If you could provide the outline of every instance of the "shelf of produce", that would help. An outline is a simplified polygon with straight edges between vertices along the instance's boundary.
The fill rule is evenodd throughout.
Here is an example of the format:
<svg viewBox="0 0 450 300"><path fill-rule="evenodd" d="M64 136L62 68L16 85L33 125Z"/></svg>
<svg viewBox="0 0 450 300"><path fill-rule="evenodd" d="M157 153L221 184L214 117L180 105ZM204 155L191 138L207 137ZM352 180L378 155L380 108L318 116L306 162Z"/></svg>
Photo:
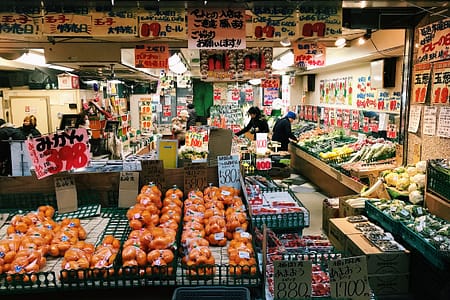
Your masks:
<svg viewBox="0 0 450 300"><path fill-rule="evenodd" d="M344 195L359 193L366 186L363 184L342 173L324 162L308 154L293 144L289 144L289 148L291 153L291 167L301 173L301 175L309 179L312 183L316 185L329 197L336 197Z"/></svg>

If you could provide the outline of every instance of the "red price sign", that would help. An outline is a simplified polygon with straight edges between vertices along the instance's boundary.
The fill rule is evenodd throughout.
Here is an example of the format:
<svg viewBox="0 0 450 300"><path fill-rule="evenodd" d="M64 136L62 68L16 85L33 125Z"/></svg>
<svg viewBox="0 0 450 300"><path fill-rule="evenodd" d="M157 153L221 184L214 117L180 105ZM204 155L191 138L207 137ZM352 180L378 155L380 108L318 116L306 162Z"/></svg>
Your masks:
<svg viewBox="0 0 450 300"><path fill-rule="evenodd" d="M81 168L87 166L90 157L89 148L87 147L89 138L86 128L79 128L67 131L45 135L31 139L26 141L27 147L38 179L42 178L64 171L68 171L75 168Z"/></svg>
<svg viewBox="0 0 450 300"><path fill-rule="evenodd" d="M272 166L271 163L271 159L269 158L257 158L256 161L256 169L259 170L263 171L266 170L270 170Z"/></svg>
<svg viewBox="0 0 450 300"><path fill-rule="evenodd" d="M277 78L275 79L266 79L262 80L261 87L264 88L279 88L279 79Z"/></svg>

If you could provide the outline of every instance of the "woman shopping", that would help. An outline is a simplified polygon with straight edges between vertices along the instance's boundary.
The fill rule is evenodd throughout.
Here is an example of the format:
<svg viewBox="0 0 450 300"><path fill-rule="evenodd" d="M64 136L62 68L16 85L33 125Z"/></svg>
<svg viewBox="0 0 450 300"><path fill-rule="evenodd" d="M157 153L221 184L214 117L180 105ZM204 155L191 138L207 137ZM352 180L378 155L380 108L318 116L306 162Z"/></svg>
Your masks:
<svg viewBox="0 0 450 300"><path fill-rule="evenodd" d="M269 127L267 121L263 115L262 114L259 108L255 106L251 107L250 107L247 113L249 114L251 119L248 123L243 129L236 133L237 137L247 132L253 133L255 141L256 139L256 133L268 133L269 131Z"/></svg>

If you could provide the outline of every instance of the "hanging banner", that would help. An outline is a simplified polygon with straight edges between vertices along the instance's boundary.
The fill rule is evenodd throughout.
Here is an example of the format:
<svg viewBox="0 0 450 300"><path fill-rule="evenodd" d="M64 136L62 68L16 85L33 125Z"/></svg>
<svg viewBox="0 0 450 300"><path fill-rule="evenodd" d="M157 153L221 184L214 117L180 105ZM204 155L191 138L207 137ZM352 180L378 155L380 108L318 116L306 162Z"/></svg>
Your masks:
<svg viewBox="0 0 450 300"><path fill-rule="evenodd" d="M230 8L226 9L218 9L208 8L200 9L188 9L188 49L246 49L245 10L243 9L234 9Z"/></svg>
<svg viewBox="0 0 450 300"><path fill-rule="evenodd" d="M135 45L135 67L138 68L166 69L168 69L169 48L168 44L147 44L143 45Z"/></svg>
<svg viewBox="0 0 450 300"><path fill-rule="evenodd" d="M446 61L442 62L438 62L433 64L432 92L431 99L433 104L441 104L445 105L449 104L449 100L450 96L449 92L450 86L450 61Z"/></svg>
<svg viewBox="0 0 450 300"><path fill-rule="evenodd" d="M185 18L186 16L185 9L177 9L173 8L167 9L162 8L157 10L153 10L148 13L144 15L139 15L138 19L139 37L149 38L154 37L176 38L181 39L186 39L186 25Z"/></svg>
<svg viewBox="0 0 450 300"><path fill-rule="evenodd" d="M262 39L266 41L272 40L279 41L285 38L291 40L295 40L298 35L298 29L297 14L294 7L254 7L251 12L251 24L247 23L248 28L247 29L248 36L251 36L255 39Z"/></svg>
<svg viewBox="0 0 450 300"><path fill-rule="evenodd" d="M24 14L6 13L2 13L0 16L0 34L3 38L20 39L26 37L40 37L39 24L38 20L41 19L36 20L31 17Z"/></svg>
<svg viewBox="0 0 450 300"><path fill-rule="evenodd" d="M90 160L90 156L88 144L89 140L87 129L83 128L78 128L74 129L69 129L65 131L50 134L26 140L26 145L38 179L44 178L57 173L87 166Z"/></svg>
<svg viewBox="0 0 450 300"><path fill-rule="evenodd" d="M303 4L298 8L299 12L299 37L307 38L316 37L327 37L342 35L342 1L336 1L332 2L328 5L324 1L316 2L311 1Z"/></svg>
<svg viewBox="0 0 450 300"><path fill-rule="evenodd" d="M43 19L42 31L44 35L59 36L70 36L72 37L77 36L81 37L92 36L93 23L92 20L93 16L89 14L83 15L79 14L61 13L50 13L45 15Z"/></svg>
<svg viewBox="0 0 450 300"><path fill-rule="evenodd" d="M450 36L450 17L427 25L423 27L419 28L419 46L417 56L417 60L419 63L426 62L431 62L448 59L450 58L450 52L448 48L449 44Z"/></svg>
<svg viewBox="0 0 450 300"><path fill-rule="evenodd" d="M109 12L91 12L92 20L92 30L91 35L97 37L103 36L112 37L122 37L133 37L137 35L137 18L134 13L130 12L122 11L113 11Z"/></svg>
<svg viewBox="0 0 450 300"><path fill-rule="evenodd" d="M325 66L326 52L326 47L324 44L313 42L296 42L293 44L294 56L294 62L296 66L306 68L312 68Z"/></svg>
<svg viewBox="0 0 450 300"><path fill-rule="evenodd" d="M413 87L413 98L414 103L425 103L425 98L427 93L427 89L431 74L431 63L424 63L422 64L414 64L413 76L414 80Z"/></svg>

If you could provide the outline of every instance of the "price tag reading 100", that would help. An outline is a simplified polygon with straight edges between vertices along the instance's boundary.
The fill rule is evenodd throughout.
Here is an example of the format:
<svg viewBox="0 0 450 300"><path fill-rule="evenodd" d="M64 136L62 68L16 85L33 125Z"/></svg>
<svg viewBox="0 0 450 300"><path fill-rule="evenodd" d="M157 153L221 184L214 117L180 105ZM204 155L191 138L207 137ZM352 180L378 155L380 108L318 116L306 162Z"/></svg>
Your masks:
<svg viewBox="0 0 450 300"><path fill-rule="evenodd" d="M310 299L312 292L311 284L312 282L312 261L274 261L274 300L291 299Z"/></svg>
<svg viewBox="0 0 450 300"><path fill-rule="evenodd" d="M217 156L218 162L218 176L219 186L231 186L237 189L241 189L240 178L240 170L239 157L236 155L230 155L226 156Z"/></svg>

